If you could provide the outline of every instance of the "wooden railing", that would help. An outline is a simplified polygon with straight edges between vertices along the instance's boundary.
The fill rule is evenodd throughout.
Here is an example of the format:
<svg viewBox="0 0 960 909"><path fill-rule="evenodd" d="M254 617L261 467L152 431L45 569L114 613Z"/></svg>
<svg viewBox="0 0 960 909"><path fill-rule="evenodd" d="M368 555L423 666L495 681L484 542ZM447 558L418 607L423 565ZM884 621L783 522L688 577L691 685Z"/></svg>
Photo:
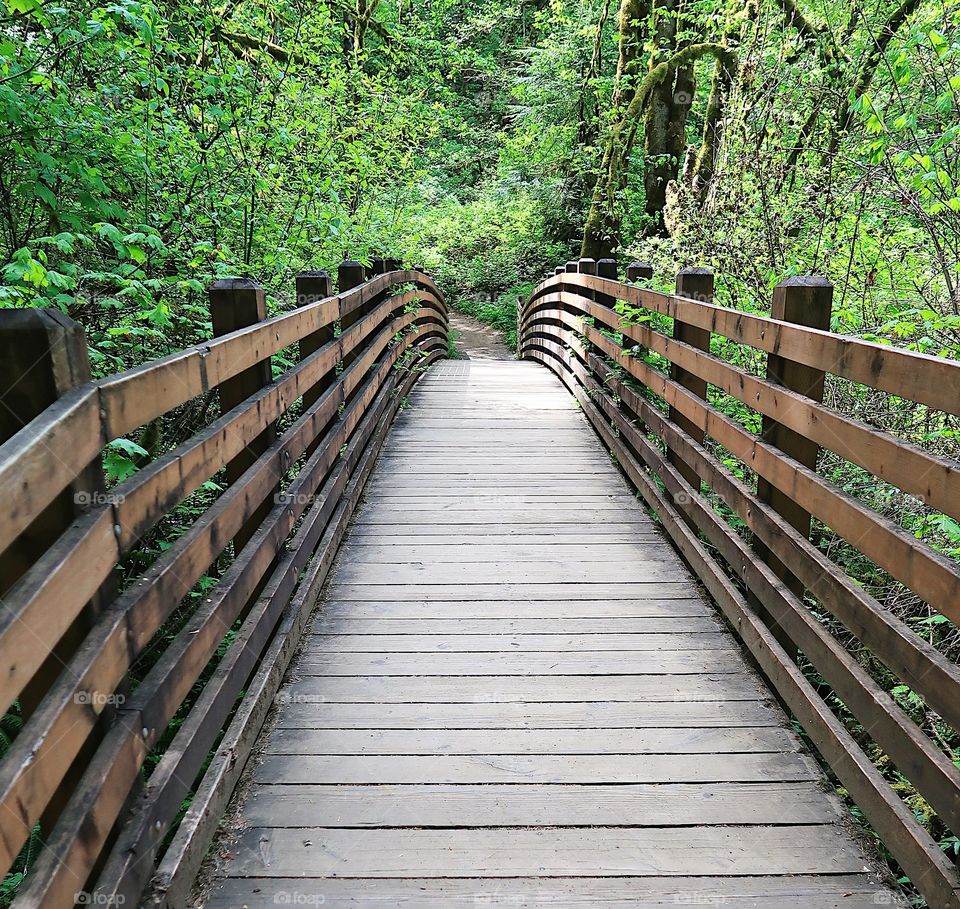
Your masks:
<svg viewBox="0 0 960 909"><path fill-rule="evenodd" d="M676 296L617 281L614 261L579 260L542 282L517 314L520 355L543 362L566 383L592 424L715 600L773 686L888 849L932 907L960 907L959 872L797 665L798 651L953 834L960 834L960 770L814 613L828 614L952 728L960 730L960 669L854 581L810 540L811 514L951 622L960 624L960 566L817 472L817 453L824 448L941 513L960 519L960 465L822 404L826 373L916 402L933 415L960 414L960 364L830 333L831 286L821 278L793 278L775 289L772 319L713 305L713 273L703 268L680 272ZM724 346L735 344L766 353L766 375L759 376L711 353L711 337ZM758 418L738 420L718 405L726 395ZM650 276L649 269L631 267L627 281Z"/></svg>
<svg viewBox="0 0 960 909"><path fill-rule="evenodd" d="M153 877L151 905L184 905L200 861L248 756L393 416L423 368L447 351L447 309L432 280L419 270L391 270L368 279L358 262L340 266L338 296L323 272L297 278L297 308L266 319L264 291L247 280L220 281L209 291L215 339L107 379L91 382L83 331L55 311L0 311L0 368L4 408L0 452L0 583L3 594L0 635L2 707L22 716L22 727L0 762L0 860L8 870L39 823L42 845L15 902L19 906L135 905ZM100 455L108 443L167 416L189 414L189 405L219 399L219 417L195 420L200 429L111 489L104 481ZM187 501L195 518L176 539L163 539L176 524L165 517ZM160 555L147 565L138 546L153 532ZM298 363L273 378L271 361L277 354ZM209 481L225 476L219 495Z"/></svg>

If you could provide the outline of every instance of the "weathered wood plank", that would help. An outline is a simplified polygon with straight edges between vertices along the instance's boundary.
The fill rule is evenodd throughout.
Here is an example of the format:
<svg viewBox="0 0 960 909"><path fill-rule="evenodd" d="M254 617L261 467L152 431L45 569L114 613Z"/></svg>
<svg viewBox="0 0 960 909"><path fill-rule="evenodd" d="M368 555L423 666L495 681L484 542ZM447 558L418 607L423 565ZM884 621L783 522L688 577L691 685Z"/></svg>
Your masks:
<svg viewBox="0 0 960 909"><path fill-rule="evenodd" d="M625 543L607 542L595 544L580 543L576 550L558 551L556 545L547 543L532 545L508 538L496 544L486 544L487 549L478 551L477 544L445 544L440 541L423 544L377 546L368 542L364 545L349 544L343 548L343 561L362 567L373 565L398 565L416 563L442 564L492 563L496 560L514 563L542 563L565 562L572 556L579 562L605 566L620 565L634 565L639 561L648 559L655 562L678 563L675 551L664 541L649 537L642 542Z"/></svg>
<svg viewBox="0 0 960 909"><path fill-rule="evenodd" d="M680 825L747 824L789 825L833 823L839 816L837 805L823 799L815 783L733 783L695 784L670 782L661 784L589 785L520 785L516 784L454 785L449 784L356 786L350 785L257 785L245 807L245 821L259 827L328 827L335 828L374 827L562 827L607 826L654 827Z"/></svg>
<svg viewBox="0 0 960 909"><path fill-rule="evenodd" d="M373 784L457 783L474 784L510 782L521 784L544 783L569 783L592 784L695 782L699 783L815 780L819 775L808 758L798 754L749 754L727 755L723 761L704 761L701 756L669 755L506 755L493 753L473 755L367 755L355 756L297 755L267 755L253 773L257 782L296 784L318 783Z"/></svg>
<svg viewBox="0 0 960 909"><path fill-rule="evenodd" d="M689 581L684 579L612 584L601 580L595 582L543 583L534 584L504 583L497 580L490 583L423 583L401 587L389 582L377 584L337 584L336 591L337 599L359 601L379 601L389 598L397 602L422 601L512 601L520 604L532 600L605 601L665 598L685 599L690 597L692 590Z"/></svg>
<svg viewBox="0 0 960 909"><path fill-rule="evenodd" d="M547 906L603 907L607 909L650 909L682 905L750 907L756 909L876 909L877 905L905 906L883 884L868 875L837 874L828 876L736 877L590 877L568 878L515 877L499 880L494 878L314 879L274 877L252 879L238 878L226 879L206 904L206 909L274 909L278 905L322 905L328 909L350 909L384 905L399 906L405 909L445 909L449 907L506 906L524 909Z"/></svg>
<svg viewBox="0 0 960 909"><path fill-rule="evenodd" d="M654 595L650 599L554 600L533 599L518 601L437 599L427 600L334 600L321 604L322 616L362 619L472 620L569 619L651 618L666 621L711 615L702 600L684 597L690 590L676 589L677 599L658 598Z"/></svg>
<svg viewBox="0 0 960 909"><path fill-rule="evenodd" d="M541 702L590 703L606 701L700 701L759 700L767 697L757 679L739 674L669 675L541 677L477 677L427 676L396 679L389 677L310 677L293 682L281 693L281 701L304 703L312 700L317 703L484 703L502 702Z"/></svg>
<svg viewBox="0 0 960 909"><path fill-rule="evenodd" d="M685 572L678 560L657 562L652 558L643 562L603 563L601 572L596 566L568 561L544 561L525 563L502 562L420 563L343 563L336 576L341 583L376 587L381 585L418 586L422 580L434 585L449 584L483 584L496 577L496 584L520 584L528 586L581 583L589 584L600 575L605 583L652 583L665 582L684 583Z"/></svg>
<svg viewBox="0 0 960 909"><path fill-rule="evenodd" d="M309 699L304 702L281 703L277 721L278 727L307 728L345 728L454 729L591 728L598 729L658 727L718 727L779 725L783 718L763 703L755 701L689 701L646 702L641 708L636 703L593 701L586 707L581 703L522 703L494 700L489 703L374 704L366 703L351 704L317 703ZM492 689L492 698L499 696Z"/></svg>
<svg viewBox="0 0 960 909"><path fill-rule="evenodd" d="M503 729L492 732L488 729L302 729L276 728L269 741L269 753L296 755L486 754L494 736L500 754L659 754L710 755L709 760L722 760L726 754L797 751L801 746L799 738L790 730L775 726L714 727L686 726L679 728L604 728L602 736L594 729L547 728L543 729Z"/></svg>
<svg viewBox="0 0 960 909"><path fill-rule="evenodd" d="M353 525L348 541L367 543L433 545L440 543L447 544L453 536L460 543L467 545L476 543L490 545L512 541L519 543L559 545L579 545L586 541L588 534L590 541L599 544L610 542L662 541L663 537L654 525L645 523L628 523L613 521L583 529L576 525L545 522L538 525L494 524L485 521L473 524L459 524L441 523L412 527L400 525Z"/></svg>
<svg viewBox="0 0 960 909"><path fill-rule="evenodd" d="M527 524L539 526L545 523L566 523L581 527L592 524L606 524L608 520L651 526L648 517L638 508L634 513L626 512L621 503L585 508L565 507L562 502L532 506L500 507L492 501L485 508L481 502L463 502L461 506L448 508L436 507L411 511L401 506L377 506L366 509L357 518L358 525L380 524L410 527L427 524Z"/></svg>
<svg viewBox="0 0 960 909"><path fill-rule="evenodd" d="M361 634L327 633L313 635L308 643L314 653L397 653L417 652L440 653L483 653L512 652L516 653L602 651L659 651L672 647L688 651L697 650L712 651L729 649L729 633L714 630L692 634L680 632L670 635L652 633L608 634L599 633L574 635L556 634L468 634L464 633L444 634L426 632L396 635L371 633Z"/></svg>
<svg viewBox="0 0 960 909"><path fill-rule="evenodd" d="M746 662L731 640L731 649L722 651L680 651L654 652L590 651L555 653L490 653L480 656L458 653L373 654L315 653L307 650L298 666L304 675L344 676L365 675L591 675L601 674L617 675L645 673L662 674L701 674L707 672L746 672Z"/></svg>
<svg viewBox="0 0 960 909"><path fill-rule="evenodd" d="M533 507L548 508L555 504L564 509L580 506L586 508L606 509L615 506L633 507L638 504L634 496L625 491L587 493L574 489L542 491L538 492L523 490L500 490L495 494L489 491L473 491L464 489L444 494L434 491L431 495L401 496L371 492L367 497L368 507L372 510L390 510L401 508L409 512L418 511L432 511L449 508L467 509L501 505L508 508Z"/></svg>
<svg viewBox="0 0 960 909"><path fill-rule="evenodd" d="M569 635L582 635L589 639L607 636L603 625L599 625L594 618L547 618L534 616L521 618L432 618L428 623L421 619L393 619L380 616L373 618L355 618L349 609L342 609L335 615L325 610L315 621L313 631L319 634L364 635L496 635L508 637L516 635L548 635L558 637ZM722 627L716 619L708 614L692 616L659 616L655 618L618 618L615 625L617 638L641 635L690 634L721 631ZM680 643L680 639L672 639L669 643Z"/></svg>
<svg viewBox="0 0 960 909"><path fill-rule="evenodd" d="M516 830L332 830L321 828L247 829L241 836L229 875L292 875L304 877L434 877L467 876L492 877L537 875L550 877L609 876L827 874L862 872L863 858L852 840L836 837L833 825L788 827L702 827L617 830L616 835L603 828Z"/></svg>

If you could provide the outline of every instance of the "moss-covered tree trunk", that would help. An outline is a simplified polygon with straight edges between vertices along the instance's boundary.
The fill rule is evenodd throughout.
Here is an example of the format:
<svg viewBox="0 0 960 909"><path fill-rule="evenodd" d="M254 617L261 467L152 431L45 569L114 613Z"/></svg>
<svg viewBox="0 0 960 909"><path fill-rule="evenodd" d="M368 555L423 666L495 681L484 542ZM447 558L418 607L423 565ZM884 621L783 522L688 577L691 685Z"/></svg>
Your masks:
<svg viewBox="0 0 960 909"><path fill-rule="evenodd" d="M677 162L673 159L671 133L675 131L675 72L671 69L664 80L657 85L651 93L644 122L644 180L646 225L645 233L655 235L665 231L663 215L666 204L666 191L669 181L675 178ZM674 54L677 47L678 0L654 0L654 49L650 59L651 71ZM685 109L689 111L689 99Z"/></svg>
<svg viewBox="0 0 960 909"><path fill-rule="evenodd" d="M621 202L629 174L629 164L640 122L655 91L666 83L674 89L676 85L676 73L689 67L704 56L713 56L723 60L733 73L737 65L736 55L724 45L716 43L701 43L688 46L651 69L638 87L622 116L611 127L605 148L599 177L596 184L584 229L581 255L596 257L607 254L617 247L622 223Z"/></svg>
<svg viewBox="0 0 960 909"><path fill-rule="evenodd" d="M617 18L619 32L617 69L611 105L610 128L594 192L594 200L599 186L609 184L607 177L614 155L614 134L619 134L626 110L638 90L637 83L644 45L648 36L651 11L651 0L621 0ZM602 207L591 203L582 247L584 256L601 258L611 251L619 232L618 201L615 194Z"/></svg>
<svg viewBox="0 0 960 909"><path fill-rule="evenodd" d="M728 62L722 58L717 58L711 82L711 89L705 114L701 141L690 176L690 184L695 197L701 201L705 198L713 181L726 103L732 89L734 72ZM725 43L729 47L734 41L732 33L728 33Z"/></svg>

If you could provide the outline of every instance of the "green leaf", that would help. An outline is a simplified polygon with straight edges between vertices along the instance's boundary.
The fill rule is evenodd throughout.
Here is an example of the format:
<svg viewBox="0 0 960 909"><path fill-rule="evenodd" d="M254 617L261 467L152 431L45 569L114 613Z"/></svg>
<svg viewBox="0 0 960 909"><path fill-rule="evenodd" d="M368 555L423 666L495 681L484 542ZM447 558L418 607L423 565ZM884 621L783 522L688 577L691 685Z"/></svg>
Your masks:
<svg viewBox="0 0 960 909"><path fill-rule="evenodd" d="M131 440L124 438L119 438L108 443L107 448L113 451L122 453L132 457L146 457L150 454L144 448Z"/></svg>
<svg viewBox="0 0 960 909"><path fill-rule="evenodd" d="M6 0L6 4L10 15L25 14L32 13L41 9L41 3L37 0Z"/></svg>

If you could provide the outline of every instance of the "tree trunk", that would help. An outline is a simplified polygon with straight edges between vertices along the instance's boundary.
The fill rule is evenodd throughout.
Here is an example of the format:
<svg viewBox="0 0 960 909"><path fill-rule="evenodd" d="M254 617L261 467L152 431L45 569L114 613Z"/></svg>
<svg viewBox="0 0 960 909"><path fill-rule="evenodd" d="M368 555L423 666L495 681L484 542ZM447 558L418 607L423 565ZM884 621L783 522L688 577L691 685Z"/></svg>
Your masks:
<svg viewBox="0 0 960 909"><path fill-rule="evenodd" d="M671 125L674 120L675 77L672 69L651 94L645 118L644 141L644 174L645 210L648 220L644 232L648 235L663 235L665 231L663 214L666 203L666 188L670 180L676 177L679 159L672 160ZM655 49L650 61L651 71L676 51L677 16L677 0L654 0L654 33Z"/></svg>
<svg viewBox="0 0 960 909"><path fill-rule="evenodd" d="M582 255L593 257L610 252L618 244L621 225L621 198L627 182L629 163L640 119L644 114L652 94L679 70L708 55L723 59L733 72L737 67L736 57L726 46L715 43L702 43L688 46L652 69L638 87L619 122L614 123L609 132L599 176L594 191L584 230Z"/></svg>
<svg viewBox="0 0 960 909"><path fill-rule="evenodd" d="M706 197L713 180L723 121L726 102L732 88L734 72L725 60L718 58L715 65L711 83L711 90L705 115L701 142L693 165L690 184L696 199L701 201ZM728 47L732 42L732 37L729 32L725 42Z"/></svg>
<svg viewBox="0 0 960 909"><path fill-rule="evenodd" d="M619 39L618 44L618 62L611 107L611 126L594 192L593 201L587 215L581 254L585 257L600 258L608 256L615 247L620 230L618 190L611 188L612 196L601 204L597 204L598 192L602 195L605 187L611 187L609 172L614 159L614 135L619 134L626 109L637 92L636 81L643 49L648 33L651 10L650 0L621 0L618 16Z"/></svg>

